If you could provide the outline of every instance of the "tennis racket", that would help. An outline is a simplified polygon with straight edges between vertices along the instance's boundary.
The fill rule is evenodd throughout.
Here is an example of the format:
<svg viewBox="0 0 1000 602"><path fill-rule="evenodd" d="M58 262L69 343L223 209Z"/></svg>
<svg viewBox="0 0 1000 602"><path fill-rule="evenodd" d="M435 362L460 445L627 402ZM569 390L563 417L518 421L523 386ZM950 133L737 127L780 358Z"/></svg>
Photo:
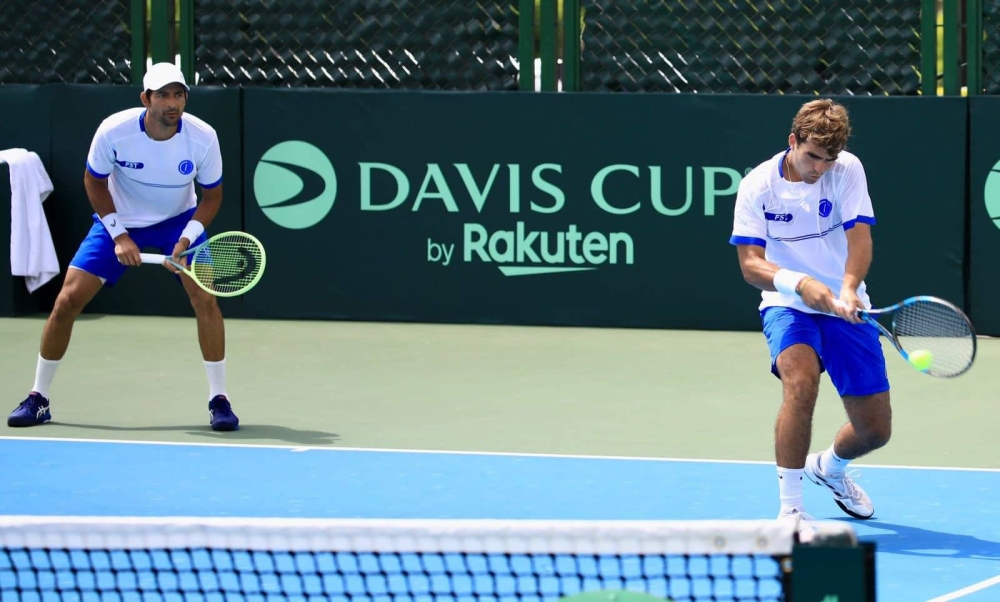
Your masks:
<svg viewBox="0 0 1000 602"><path fill-rule="evenodd" d="M204 242L185 251L181 256L188 258L188 265L180 265L167 255L148 253L139 253L143 264L162 264L166 260L193 280L199 287L213 295L220 297L231 297L244 294L254 287L262 276L266 263L266 256L263 245L258 239L247 233L236 231L230 231L214 235Z"/></svg>
<svg viewBox="0 0 1000 602"><path fill-rule="evenodd" d="M976 336L972 323L965 313L953 304L934 296L915 296L885 308L857 311L858 316L877 327L891 342L904 359L910 361L911 355L919 351L931 358L929 367L921 371L929 375L942 378L953 378L965 373L973 364L977 348ZM843 303L837 300L837 304L843 307Z"/></svg>

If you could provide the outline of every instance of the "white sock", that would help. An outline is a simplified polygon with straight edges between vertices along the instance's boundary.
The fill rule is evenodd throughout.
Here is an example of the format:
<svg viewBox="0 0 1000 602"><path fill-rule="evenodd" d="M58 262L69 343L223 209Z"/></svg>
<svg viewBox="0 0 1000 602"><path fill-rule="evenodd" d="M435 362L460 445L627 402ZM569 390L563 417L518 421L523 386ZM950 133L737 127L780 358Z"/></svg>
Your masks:
<svg viewBox="0 0 1000 602"><path fill-rule="evenodd" d="M792 469L777 467L777 471L779 480L779 495L782 508L796 508L801 510L803 508L802 489L804 469Z"/></svg>
<svg viewBox="0 0 1000 602"><path fill-rule="evenodd" d="M39 353L34 384L31 390L42 395L43 397L48 398L51 385L60 362L59 360L46 360Z"/></svg>
<svg viewBox="0 0 1000 602"><path fill-rule="evenodd" d="M205 361L204 363L208 379L209 387L209 401L218 395L227 395L226 388L226 373L225 375L226 363L224 358L223 360L216 362Z"/></svg>
<svg viewBox="0 0 1000 602"><path fill-rule="evenodd" d="M826 475L839 475L843 473L851 460L842 459L835 454L833 444L828 449L822 452L819 458L820 470Z"/></svg>

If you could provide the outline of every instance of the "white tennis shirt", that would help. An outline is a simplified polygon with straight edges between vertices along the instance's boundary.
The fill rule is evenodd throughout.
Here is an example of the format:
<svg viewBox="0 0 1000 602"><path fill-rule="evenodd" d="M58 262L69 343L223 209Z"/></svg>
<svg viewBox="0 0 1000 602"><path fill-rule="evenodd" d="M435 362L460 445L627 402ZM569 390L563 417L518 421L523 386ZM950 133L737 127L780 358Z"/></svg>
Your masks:
<svg viewBox="0 0 1000 602"><path fill-rule="evenodd" d="M783 161L787 148L753 169L741 182L736 199L733 228L730 243L734 245L757 245L765 248L765 258L779 267L808 274L827 285L835 295L839 295L844 277L848 250L846 232L857 223L876 224L863 167L859 159L849 152L842 150L833 166L814 183L790 182L783 177ZM762 290L760 309L772 306L786 306L810 313L817 313L803 303L800 296ZM865 307L871 307L863 281L857 292Z"/></svg>
<svg viewBox="0 0 1000 602"><path fill-rule="evenodd" d="M87 168L93 176L100 178L110 177L109 187L118 215L126 228L149 226L178 215L197 205L194 181L208 190L221 184L223 166L218 138L214 129L205 122L186 112L179 121L177 133L168 140L156 142L146 134L144 123L145 108L133 108L113 114L103 121L94 136L87 160Z"/></svg>

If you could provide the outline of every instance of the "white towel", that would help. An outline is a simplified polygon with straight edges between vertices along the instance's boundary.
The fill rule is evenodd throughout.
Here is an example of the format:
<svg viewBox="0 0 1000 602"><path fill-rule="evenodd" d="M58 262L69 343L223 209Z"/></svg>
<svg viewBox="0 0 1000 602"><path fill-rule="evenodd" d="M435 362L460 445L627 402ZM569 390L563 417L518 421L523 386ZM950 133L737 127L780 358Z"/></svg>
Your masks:
<svg viewBox="0 0 1000 602"><path fill-rule="evenodd" d="M24 277L30 294L59 274L60 269L52 238L43 209L42 204L53 190L53 185L38 154L20 148L0 150L0 161L8 164L10 172L11 202L11 242L10 251L11 275Z"/></svg>

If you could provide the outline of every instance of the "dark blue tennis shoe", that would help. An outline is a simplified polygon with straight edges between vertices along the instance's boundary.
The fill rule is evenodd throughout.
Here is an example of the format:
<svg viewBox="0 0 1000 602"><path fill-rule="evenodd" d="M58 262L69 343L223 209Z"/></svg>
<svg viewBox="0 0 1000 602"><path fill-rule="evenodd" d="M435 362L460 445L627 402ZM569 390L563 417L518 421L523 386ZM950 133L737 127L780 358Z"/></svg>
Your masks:
<svg viewBox="0 0 1000 602"><path fill-rule="evenodd" d="M223 395L217 395L209 402L210 424L213 431L234 431L239 429L239 419L233 412L229 400Z"/></svg>
<svg viewBox="0 0 1000 602"><path fill-rule="evenodd" d="M49 408L49 400L37 392L33 392L8 416L7 425L10 427L28 427L42 424L51 420L51 414Z"/></svg>

